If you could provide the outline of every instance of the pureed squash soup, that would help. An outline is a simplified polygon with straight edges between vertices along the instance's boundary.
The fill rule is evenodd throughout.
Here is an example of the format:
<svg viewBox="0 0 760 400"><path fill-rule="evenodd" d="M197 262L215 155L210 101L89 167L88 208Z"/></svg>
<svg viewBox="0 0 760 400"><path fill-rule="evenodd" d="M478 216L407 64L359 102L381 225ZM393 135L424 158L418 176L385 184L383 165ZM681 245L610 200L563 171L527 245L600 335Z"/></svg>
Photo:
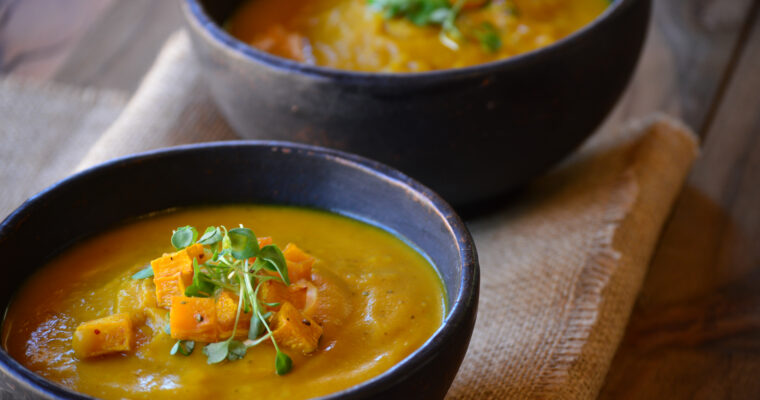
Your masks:
<svg viewBox="0 0 760 400"><path fill-rule="evenodd" d="M420 347L440 326L446 310L446 296L439 276L428 260L398 238L378 228L339 215L308 209L277 206L236 205L180 210L149 216L99 235L69 249L30 278L8 308L2 331L2 344L9 354L35 373L80 392L107 399L128 398L159 399L302 399L328 394L356 385L385 371Z"/></svg>
<svg viewBox="0 0 760 400"><path fill-rule="evenodd" d="M233 36L257 48L279 56L311 64L349 70L372 72L414 72L463 67L494 61L530 51L551 44L584 26L601 14L609 4L609 0L247 0L226 23L226 28Z"/></svg>

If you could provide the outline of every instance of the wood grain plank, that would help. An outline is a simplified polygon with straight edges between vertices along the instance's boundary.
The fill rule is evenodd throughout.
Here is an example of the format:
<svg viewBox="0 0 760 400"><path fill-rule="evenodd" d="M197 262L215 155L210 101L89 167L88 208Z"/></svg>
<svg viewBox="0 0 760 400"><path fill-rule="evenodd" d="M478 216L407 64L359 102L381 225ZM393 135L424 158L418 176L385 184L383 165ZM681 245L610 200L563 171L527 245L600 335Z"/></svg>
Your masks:
<svg viewBox="0 0 760 400"><path fill-rule="evenodd" d="M178 1L131 0L117 2L88 30L52 78L57 81L70 84L120 90L130 93L134 91L142 78L152 64L157 54L167 37L181 26L182 19Z"/></svg>
<svg viewBox="0 0 760 400"><path fill-rule="evenodd" d="M723 398L760 399L760 292L760 160L760 29L760 13L756 4L748 16L752 22L749 34L720 104L708 129L702 156L695 167L660 242L622 344L614 360L600 397L609 399L646 398Z"/></svg>
<svg viewBox="0 0 760 400"><path fill-rule="evenodd" d="M719 100L720 88L730 72L731 60L737 50L742 29L745 25L754 0L703 0L697 1L669 0L655 0L652 21L641 60L629 88L614 111L606 120L603 129L613 129L631 118L644 116L653 112L664 112L682 119L699 133L703 135L711 108Z"/></svg>

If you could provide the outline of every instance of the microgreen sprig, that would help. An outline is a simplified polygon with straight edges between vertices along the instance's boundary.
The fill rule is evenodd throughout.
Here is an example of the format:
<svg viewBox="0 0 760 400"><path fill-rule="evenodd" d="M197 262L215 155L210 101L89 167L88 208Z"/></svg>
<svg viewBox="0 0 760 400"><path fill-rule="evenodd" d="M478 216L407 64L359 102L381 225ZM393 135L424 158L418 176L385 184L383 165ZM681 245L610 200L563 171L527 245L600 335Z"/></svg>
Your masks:
<svg viewBox="0 0 760 400"><path fill-rule="evenodd" d="M172 245L178 250L182 249L190 245L195 242L198 236L198 232L194 227L190 226L185 226L176 229L173 233L171 240Z"/></svg>
<svg viewBox="0 0 760 400"><path fill-rule="evenodd" d="M405 18L418 26L440 26L439 38L442 44L454 51L459 50L459 44L465 37L457 25L456 20L468 0L457 0L453 2L449 0L366 0L371 8L383 14L384 18ZM487 24L476 28L470 36L480 42L484 49L490 52L496 52L501 46L501 40L492 24ZM487 5L489 1L484 1L483 6Z"/></svg>
<svg viewBox="0 0 760 400"><path fill-rule="evenodd" d="M175 355L178 353L184 356L189 356L193 352L195 345L195 341L178 340L175 344L170 351L170 355Z"/></svg>
<svg viewBox="0 0 760 400"><path fill-rule="evenodd" d="M185 295L191 297L209 297L221 290L228 290L238 293L238 306L232 333L229 338L223 341L208 344L202 348L209 364L219 363L225 360L234 361L245 357L248 348L255 346L267 340L271 341L276 351L275 370L278 375L284 375L292 369L292 361L288 355L281 351L268 323L271 313L265 311L263 306L272 304L261 302L258 298L258 291L262 284L269 280L277 280L289 285L287 263L279 247L275 245L267 245L260 248L256 236L252 230L241 226L230 230L223 226L207 228L199 239L197 230L191 226L180 227L174 231L171 242L175 248L182 249L194 243L200 243L214 253L211 259L200 266L194 258L193 284L186 288ZM235 339L241 312L253 312L246 341L240 341ZM185 341L178 341L172 349L172 354L180 353L188 356L195 345Z"/></svg>
<svg viewBox="0 0 760 400"><path fill-rule="evenodd" d="M148 265L136 273L131 276L131 279L137 280L149 278L154 276L154 272L151 265L149 263Z"/></svg>

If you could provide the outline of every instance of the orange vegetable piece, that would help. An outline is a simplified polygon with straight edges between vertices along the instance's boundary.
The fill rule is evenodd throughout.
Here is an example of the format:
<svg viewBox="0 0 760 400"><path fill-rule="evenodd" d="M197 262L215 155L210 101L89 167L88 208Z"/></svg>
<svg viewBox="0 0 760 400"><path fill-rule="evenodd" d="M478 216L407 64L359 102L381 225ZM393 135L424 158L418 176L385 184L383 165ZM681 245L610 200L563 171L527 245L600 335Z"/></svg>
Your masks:
<svg viewBox="0 0 760 400"><path fill-rule="evenodd" d="M262 302L271 303L281 303L277 306L264 306L270 310L279 310L282 304L286 302L289 302L299 309L303 309L305 305L306 295L306 288L304 287L292 285L288 286L279 281L269 280L261 284L259 291L259 298Z"/></svg>
<svg viewBox="0 0 760 400"><path fill-rule="evenodd" d="M192 258L196 258L198 263L198 264L202 264L206 262L206 256L205 252L204 247L201 243L196 243L180 251L186 251L188 255L191 259L191 268L192 266Z"/></svg>
<svg viewBox="0 0 760 400"><path fill-rule="evenodd" d="M129 313L121 313L83 323L78 326L74 334L72 345L76 356L80 358L87 358L117 352L122 352L131 351L133 342L133 327L131 318Z"/></svg>
<svg viewBox="0 0 760 400"><path fill-rule="evenodd" d="M187 285L179 273L174 275L165 277L154 277L154 282L156 289L156 302L159 307L168 308L171 306L173 297L178 296L184 296Z"/></svg>
<svg viewBox="0 0 760 400"><path fill-rule="evenodd" d="M196 258L199 264L204 263L206 255L202 244L194 244L186 248L173 253L167 254L157 259L150 261L155 277L166 277L181 273L186 285L190 285L192 281L193 272L193 258Z"/></svg>
<svg viewBox="0 0 760 400"><path fill-rule="evenodd" d="M293 243L289 243L282 252L287 262L289 278L291 282L296 282L300 280L311 280L311 268L316 259L312 256L302 250Z"/></svg>
<svg viewBox="0 0 760 400"><path fill-rule="evenodd" d="M271 326L273 330L272 335L279 345L300 351L304 354L308 354L314 352L317 348L319 340L322 335L322 328L312 319L304 315L289 302L285 302L272 319Z"/></svg>
<svg viewBox="0 0 760 400"><path fill-rule="evenodd" d="M216 310L219 338L226 339L230 337L232 333L236 317L239 300L238 296L228 291L223 291L216 300ZM247 313L241 310L236 332L236 337L243 337L247 335L252 316L252 312Z"/></svg>
<svg viewBox="0 0 760 400"><path fill-rule="evenodd" d="M192 340L202 342L214 342L218 340L218 335L216 305L214 298L189 297L184 296L174 296L171 301L170 318L170 330L172 338L182 340Z"/></svg>
<svg viewBox="0 0 760 400"><path fill-rule="evenodd" d="M199 264L204 263L206 256L202 244L195 244L171 254L167 254L150 262L154 273L154 281L156 288L156 294L157 302L160 307L168 308L170 305L171 297L175 295L184 295L185 288L191 285L194 272L193 265L193 259L195 258Z"/></svg>

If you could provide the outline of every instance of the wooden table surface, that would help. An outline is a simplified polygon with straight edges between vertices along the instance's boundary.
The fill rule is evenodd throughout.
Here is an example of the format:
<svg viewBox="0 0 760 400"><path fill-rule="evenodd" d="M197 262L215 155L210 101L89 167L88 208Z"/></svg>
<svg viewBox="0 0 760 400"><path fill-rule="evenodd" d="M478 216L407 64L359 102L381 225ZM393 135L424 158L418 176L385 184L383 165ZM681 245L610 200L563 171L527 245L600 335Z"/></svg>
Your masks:
<svg viewBox="0 0 760 400"><path fill-rule="evenodd" d="M631 85L606 123L607 127L659 110L681 118L696 131L703 140L701 157L697 162L665 228L622 343L616 355L599 397L606 399L649 398L760 399L760 0L656 0L652 23L645 50ZM182 24L177 0L0 0L0 73L64 83L133 92L167 36Z"/></svg>

